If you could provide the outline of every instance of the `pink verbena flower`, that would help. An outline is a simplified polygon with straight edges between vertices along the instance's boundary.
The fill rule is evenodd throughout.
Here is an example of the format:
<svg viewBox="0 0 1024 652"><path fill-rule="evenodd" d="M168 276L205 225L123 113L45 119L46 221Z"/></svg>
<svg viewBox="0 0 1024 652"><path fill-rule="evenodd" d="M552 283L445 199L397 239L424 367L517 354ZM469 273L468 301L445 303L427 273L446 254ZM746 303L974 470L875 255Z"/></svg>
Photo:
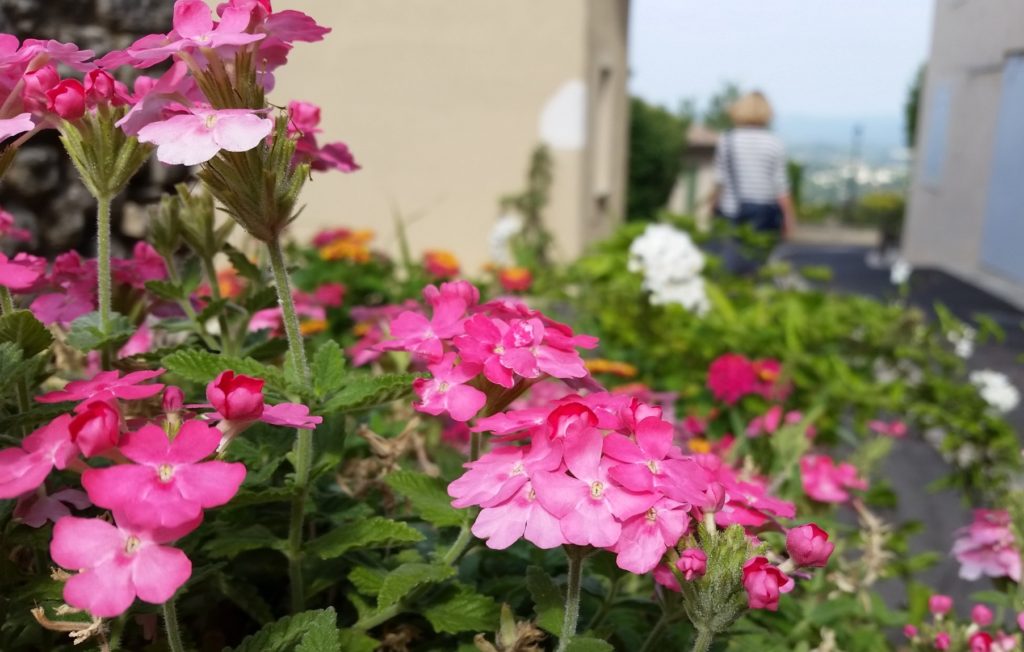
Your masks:
<svg viewBox="0 0 1024 652"><path fill-rule="evenodd" d="M939 632L934 637L934 645L937 650L944 651L949 649L951 644L951 636L946 632Z"/></svg>
<svg viewBox="0 0 1024 652"><path fill-rule="evenodd" d="M433 305L433 311L430 319L417 312L405 311L390 321L389 330L394 339L378 345L381 350L405 350L422 357L431 362L439 362L445 353L443 340L447 340L463 332L463 318L468 304L460 297L449 295L439 298Z"/></svg>
<svg viewBox="0 0 1024 652"><path fill-rule="evenodd" d="M320 117L320 109L317 105L307 102L293 101L288 104L289 121L288 126L288 134L296 138L296 159L310 163L312 170L323 171L334 168L346 174L361 169L345 143L339 142L319 146L316 135L322 131L319 127Z"/></svg>
<svg viewBox="0 0 1024 652"><path fill-rule="evenodd" d="M707 385L716 399L730 405L735 403L748 394L753 392L758 381L757 374L750 360L739 354L727 353L714 360L709 367Z"/></svg>
<svg viewBox="0 0 1024 652"><path fill-rule="evenodd" d="M35 126L31 113L22 113L18 115L10 118L0 119L0 140L4 140L10 137L26 132L31 131Z"/></svg>
<svg viewBox="0 0 1024 652"><path fill-rule="evenodd" d="M982 604L976 604L971 611L971 620L976 624L982 627L986 627L992 623L994 619L994 615L991 609Z"/></svg>
<svg viewBox="0 0 1024 652"><path fill-rule="evenodd" d="M908 429L906 423L900 420L896 420L889 422L878 420L873 420L868 422L868 427L873 431L881 435L896 438L901 438L906 436Z"/></svg>
<svg viewBox="0 0 1024 652"><path fill-rule="evenodd" d="M69 605L87 611L93 616L112 618L126 611L137 597L149 603L160 604L169 600L191 575L192 564L181 550L161 545L179 538L199 525L198 519L174 531L150 531L124 524L112 524L100 519L86 519L69 516L59 520L54 528L50 549L51 556L55 563L75 573L64 585L63 598Z"/></svg>
<svg viewBox="0 0 1024 652"><path fill-rule="evenodd" d="M645 512L633 516L623 521L620 537L614 547L618 567L631 572L642 574L652 571L660 562L669 548L676 545L688 529L690 522L688 506L666 498L662 498Z"/></svg>
<svg viewBox="0 0 1024 652"><path fill-rule="evenodd" d="M138 400L154 396L162 391L164 385L156 383L145 385L139 384L161 375L164 369L131 372L122 377L119 371L106 371L95 375L92 379L69 382L64 389L48 393L36 398L40 403L54 403L66 401L79 401L108 400L114 398L125 400Z"/></svg>
<svg viewBox="0 0 1024 652"><path fill-rule="evenodd" d="M842 503L851 499L847 489L867 490L868 486L867 482L858 476L856 468L851 464L844 462L837 465L831 458L825 455L806 455L800 459L800 469L803 488L806 495L816 501L830 503Z"/></svg>
<svg viewBox="0 0 1024 652"><path fill-rule="evenodd" d="M40 273L35 269L16 260L11 260L4 254L0 252L0 285L12 291L19 291L27 289L33 286L40 277Z"/></svg>
<svg viewBox="0 0 1024 652"><path fill-rule="evenodd" d="M432 375L430 378L417 378L412 385L420 400L415 406L418 411L434 415L447 414L457 421L469 421L485 404L488 398L483 392L466 384L480 372L479 365L469 363L455 364L456 355L450 352L439 362L428 367Z"/></svg>
<svg viewBox="0 0 1024 652"><path fill-rule="evenodd" d="M138 131L137 136L140 142L157 145L156 156L161 162L169 164L196 165L209 161L221 150L236 152L248 151L259 145L273 130L273 120L261 116L257 113L246 109L209 109L195 108L187 113L180 113L164 120L149 123Z"/></svg>
<svg viewBox="0 0 1024 652"><path fill-rule="evenodd" d="M483 508L478 515L471 529L474 536L485 540L487 547L494 549L505 549L520 538L524 538L538 547L544 549L554 548L567 543L560 526L559 520L541 506L531 482L528 481L521 485L513 496L496 506Z"/></svg>
<svg viewBox="0 0 1024 652"><path fill-rule="evenodd" d="M85 115L86 107L85 89L79 80L69 78L64 80L46 92L47 102L47 110L66 120L74 121Z"/></svg>
<svg viewBox="0 0 1024 652"><path fill-rule="evenodd" d="M154 280L163 280L167 278L166 263L156 250L148 243L141 241L134 245L132 257L128 259L112 259L112 270L114 278L120 283L139 289L144 289L146 282Z"/></svg>
<svg viewBox="0 0 1024 652"><path fill-rule="evenodd" d="M25 494L19 498L12 515L21 522L30 527L37 528L44 526L48 521L55 523L62 518L71 514L69 505L80 510L88 508L92 505L85 493L76 489L63 489L48 495L42 484L37 490Z"/></svg>
<svg viewBox="0 0 1024 652"><path fill-rule="evenodd" d="M259 420L267 424L292 428L312 430L323 421L322 417L309 414L309 409L306 405L293 403L281 403L273 405L265 405Z"/></svg>
<svg viewBox="0 0 1024 652"><path fill-rule="evenodd" d="M1012 531L1009 513L1005 510L990 510L980 509L974 511L972 524L958 531L952 552L961 565L959 573L960 577L972 581L984 576L996 578L1001 577L1008 577L1019 583L1021 579L1021 567L1019 550Z"/></svg>
<svg viewBox="0 0 1024 652"><path fill-rule="evenodd" d="M76 457L78 450L72 441L68 428L71 419L70 415L62 415L36 430L24 439L21 446L0 450L0 499L11 499L34 490L41 485L54 467L62 470Z"/></svg>
<svg viewBox="0 0 1024 652"><path fill-rule="evenodd" d="M992 635L987 632L981 631L976 631L969 636L968 645L970 652L991 652L993 648L994 639Z"/></svg>
<svg viewBox="0 0 1024 652"><path fill-rule="evenodd" d="M830 535L814 523L804 525L791 529L787 532L786 541L787 550L797 566L818 567L824 567L833 551L835 546L827 540Z"/></svg>
<svg viewBox="0 0 1024 652"><path fill-rule="evenodd" d="M759 556L751 559L743 565L743 584L748 596L748 606L752 609L765 609L771 611L777 611L780 594L790 592L796 583L778 568L770 564L767 558Z"/></svg>
<svg viewBox="0 0 1024 652"><path fill-rule="evenodd" d="M28 230L17 227L13 215L7 211L0 208L0 238L8 238L14 241L20 241L25 242L31 240L31 234ZM7 136L3 136L3 120L0 120L0 141ZM41 268L45 271L45 260ZM14 261L17 262L17 256Z"/></svg>
<svg viewBox="0 0 1024 652"><path fill-rule="evenodd" d="M706 572L707 557L703 550L695 548L688 548L680 553L679 559L676 564L679 571L683 573L685 579L689 581L703 576Z"/></svg>
<svg viewBox="0 0 1024 652"><path fill-rule="evenodd" d="M202 461L215 452L221 440L221 433L200 421L190 420L183 425L173 440L159 426L149 425L126 435L120 449L123 455L135 463L88 470L82 475L82 483L94 504L124 515L132 522L148 528L173 528L200 518L203 509L224 505L235 495L246 474L244 464L219 461Z"/></svg>
<svg viewBox="0 0 1024 652"><path fill-rule="evenodd" d="M206 396L214 408L224 420L244 423L258 420L262 416L264 409L263 380L226 370L209 383L206 390Z"/></svg>
<svg viewBox="0 0 1024 652"><path fill-rule="evenodd" d="M674 430L672 425L658 417L651 416L644 419L637 424L633 438L617 433L611 433L605 438L603 451L606 456L625 463L610 467L609 473L618 482L630 490L639 492L652 490L658 477L663 474L662 463L673 451Z"/></svg>
<svg viewBox="0 0 1024 652"><path fill-rule="evenodd" d="M117 446L120 440L121 432L121 416L115 401L94 400L80 404L76 410L76 415L69 424L69 431L73 442L86 457L90 457L104 453Z"/></svg>
<svg viewBox="0 0 1024 652"><path fill-rule="evenodd" d="M746 434L750 437L757 437L763 434L774 434L783 423L783 410L782 406L777 405L770 408L765 414L756 417L747 425Z"/></svg>
<svg viewBox="0 0 1024 652"><path fill-rule="evenodd" d="M928 606L930 612L936 616L942 616L950 612L953 606L953 600L949 595L935 594L929 597Z"/></svg>

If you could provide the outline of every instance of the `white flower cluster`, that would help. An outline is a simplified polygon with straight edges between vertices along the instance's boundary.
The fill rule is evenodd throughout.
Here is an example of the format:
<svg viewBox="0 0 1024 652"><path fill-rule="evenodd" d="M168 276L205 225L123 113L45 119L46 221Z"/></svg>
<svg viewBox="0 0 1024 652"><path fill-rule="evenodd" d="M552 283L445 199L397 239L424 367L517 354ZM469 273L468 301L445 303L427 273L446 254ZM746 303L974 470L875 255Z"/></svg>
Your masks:
<svg viewBox="0 0 1024 652"><path fill-rule="evenodd" d="M490 232L489 240L491 260L496 264L503 267L513 264L513 257L511 246L512 239L521 232L524 226L523 219L517 212L507 212L500 216Z"/></svg>
<svg viewBox="0 0 1024 652"><path fill-rule="evenodd" d="M900 258L894 262L890 268L890 282L894 285L902 285L908 281L913 271L912 265L904 259Z"/></svg>
<svg viewBox="0 0 1024 652"><path fill-rule="evenodd" d="M970 382L977 387L982 398L992 407L1003 413L1007 413L1015 409L1020 400L1020 392L1010 381L1008 377L1003 373L991 370L978 370L970 373L969 378Z"/></svg>
<svg viewBox="0 0 1024 652"><path fill-rule="evenodd" d="M688 234L667 224L650 224L643 233L630 244L628 269L632 272L641 272L644 278L643 288L651 292L651 304L656 305L675 303L696 314L703 315L709 310L710 304L705 289L704 280L700 274L705 264L705 259Z"/></svg>
<svg viewBox="0 0 1024 652"><path fill-rule="evenodd" d="M956 355L964 359L970 358L974 352L977 331L972 327L965 325L958 331L951 331L946 334L948 341L953 345Z"/></svg>

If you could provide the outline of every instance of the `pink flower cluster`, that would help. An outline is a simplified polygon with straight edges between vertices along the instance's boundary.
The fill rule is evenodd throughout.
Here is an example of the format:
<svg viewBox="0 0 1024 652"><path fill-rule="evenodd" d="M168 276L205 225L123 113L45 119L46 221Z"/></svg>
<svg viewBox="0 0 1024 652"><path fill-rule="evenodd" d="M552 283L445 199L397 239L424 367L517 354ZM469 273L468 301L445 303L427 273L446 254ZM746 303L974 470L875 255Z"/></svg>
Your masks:
<svg viewBox="0 0 1024 652"><path fill-rule="evenodd" d="M184 398L180 389L149 382L162 374L162 370L121 374L116 371L102 372L87 380L72 381L61 390L38 396L40 404L75 402L74 408L28 435L18 447L0 450L0 499L19 498L14 515L30 526L39 527L49 520L56 521L50 550L54 562L74 573L64 587L64 601L97 617L114 617L124 612L136 598L155 604L168 600L191 575L191 562L182 551L167 545L195 530L202 523L204 510L223 505L234 497L247 473L243 464L212 459L234 435L258 420L282 426L312 428L321 418L309 416L307 407L295 404L263 405L262 381L225 371L206 390L215 413L179 420ZM85 494L69 487L48 495L45 482L53 469L79 471ZM164 419L128 418L127 413L145 413L145 406L136 403L163 393ZM92 505L110 510L111 519L71 517L70 507L85 509ZM105 457L111 464L92 466L86 461ZM211 427L212 420L220 420L218 427Z"/></svg>
<svg viewBox="0 0 1024 652"><path fill-rule="evenodd" d="M920 626L909 624L904 626L903 633L913 644L925 645L924 649L946 650L955 649L964 649L970 652L1009 652L1020 649L1018 638L1000 629L984 631L993 625L995 617L991 609L982 604L976 604L971 611L971 624L965 625L956 622L955 614L951 614L953 599L947 595L935 594L929 598L928 607L933 617L931 622L924 623ZM1018 615L1018 623L1024 630L1024 612Z"/></svg>
<svg viewBox="0 0 1024 652"><path fill-rule="evenodd" d="M392 339L375 345L378 350L400 350L409 352L430 371L430 377L416 380L414 388L419 398L415 409L433 415L445 414L458 421L467 421L475 416L485 404L489 395L516 388L524 388L545 377L557 378L581 386L590 377L576 348L594 348L597 338L574 334L571 329L514 300L498 300L479 305L479 290L465 280L425 287L424 296L430 308L429 315L416 310L403 311L389 321L389 331Z"/></svg>
<svg viewBox="0 0 1024 652"><path fill-rule="evenodd" d="M868 488L867 482L859 476L856 468L851 464L847 462L836 463L832 458L823 454L810 454L800 458L800 469L802 485L806 495L816 501L826 503L845 503L851 499L849 489L864 490Z"/></svg>
<svg viewBox="0 0 1024 652"><path fill-rule="evenodd" d="M969 580L976 580L984 576L995 578L1007 577L1018 583L1021 581L1021 567L1020 552L1013 534L1009 513L1004 510L979 509L974 511L972 523L958 532L951 552L960 563L960 577Z"/></svg>
<svg viewBox="0 0 1024 652"><path fill-rule="evenodd" d="M783 401L791 390L790 385L781 378L781 365L777 360L769 359L751 360L741 354L727 353L714 360L709 367L707 385L716 399L731 406L749 395L758 395L769 401Z"/></svg>

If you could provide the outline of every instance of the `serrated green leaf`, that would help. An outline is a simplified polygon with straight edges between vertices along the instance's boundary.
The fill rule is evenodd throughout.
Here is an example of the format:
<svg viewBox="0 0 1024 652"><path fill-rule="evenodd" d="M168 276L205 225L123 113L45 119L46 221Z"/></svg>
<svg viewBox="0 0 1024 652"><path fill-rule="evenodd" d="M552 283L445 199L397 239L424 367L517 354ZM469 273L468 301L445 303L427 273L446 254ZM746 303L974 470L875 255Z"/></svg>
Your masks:
<svg viewBox="0 0 1024 652"><path fill-rule="evenodd" d="M373 517L368 519L340 527L310 542L307 549L324 559L331 559L342 555L351 550L381 547L398 543L414 543L424 540L424 535L406 524L381 517Z"/></svg>
<svg viewBox="0 0 1024 652"><path fill-rule="evenodd" d="M285 540L278 538L267 528L261 525L254 525L241 529L223 529L205 545L205 550L213 558L232 558L243 552L260 549L268 549L284 550L287 544Z"/></svg>
<svg viewBox="0 0 1024 652"><path fill-rule="evenodd" d="M454 634L467 631L481 632L497 630L500 607L493 598L478 593L468 586L459 585L449 587L442 596L432 601L430 605L423 610L423 614L431 624L436 632Z"/></svg>
<svg viewBox="0 0 1024 652"><path fill-rule="evenodd" d="M317 396L321 398L340 389L346 380L346 363L343 351L338 343L332 340L328 340L319 349L314 357L312 368L314 388Z"/></svg>
<svg viewBox="0 0 1024 652"><path fill-rule="evenodd" d="M221 593L262 626L274 620L271 609L261 595L251 584L230 579L222 573L218 573L216 577L216 584Z"/></svg>
<svg viewBox="0 0 1024 652"><path fill-rule="evenodd" d="M365 633L350 629L339 629L338 634L339 644L344 652L373 652L380 647L380 642L368 636Z"/></svg>
<svg viewBox="0 0 1024 652"><path fill-rule="evenodd" d="M229 244L225 244L223 251L230 261L235 270L242 276L252 281L258 282L262 280L262 275L258 267L254 264L239 250Z"/></svg>
<svg viewBox="0 0 1024 652"><path fill-rule="evenodd" d="M614 652L615 648L609 643L602 639L583 637L573 637L570 641L566 648L566 652Z"/></svg>
<svg viewBox="0 0 1024 652"><path fill-rule="evenodd" d="M389 573L384 579L378 597L378 608L384 608L395 604L405 597L414 589L424 584L440 582L455 576L455 569L446 564L408 563L400 566Z"/></svg>
<svg viewBox="0 0 1024 652"><path fill-rule="evenodd" d="M556 636L560 636L564 612L564 599L560 590L551 578L540 566L528 566L526 576L526 582L527 588L535 604L536 620L538 626Z"/></svg>
<svg viewBox="0 0 1024 652"><path fill-rule="evenodd" d="M241 358L223 355L196 349L176 351L162 358L161 363L167 369L193 382L207 384L223 371L231 370L241 374L262 378L268 386L279 392L287 392L287 387L283 373L278 369L259 362L251 358Z"/></svg>
<svg viewBox="0 0 1024 652"><path fill-rule="evenodd" d="M276 486L253 490L241 489L231 501L228 506L233 509L252 506L272 503L289 502L296 492L292 486Z"/></svg>
<svg viewBox="0 0 1024 652"><path fill-rule="evenodd" d="M413 382L417 376L413 374L386 374L377 376L363 375L357 376L353 375L340 391L325 402L319 413L323 415L356 411L395 401L411 394Z"/></svg>
<svg viewBox="0 0 1024 652"><path fill-rule="evenodd" d="M299 650L306 652L333 652L341 649L336 622L336 615L334 609L329 607L323 610L312 610L285 617L264 627L258 632L245 638L237 648L225 648L225 652L292 652ZM321 647L302 647L308 641Z"/></svg>
<svg viewBox="0 0 1024 652"><path fill-rule="evenodd" d="M157 280L152 280L145 282L145 290L158 297L170 301L179 301L185 298L184 290L178 285L167 281Z"/></svg>
<svg viewBox="0 0 1024 652"><path fill-rule="evenodd" d="M348 578L361 594L372 597L376 597L380 591L387 573L384 569L371 568L363 566L358 566L349 573Z"/></svg>
<svg viewBox="0 0 1024 652"><path fill-rule="evenodd" d="M109 346L116 346L122 344L133 334L135 329L126 317L114 312L111 317L109 332L104 331L98 312L90 312L75 319L72 323L67 337L67 341L69 345L83 352L87 352Z"/></svg>
<svg viewBox="0 0 1024 652"><path fill-rule="evenodd" d="M409 500L414 511L425 520L439 527L460 526L466 519L468 514L451 506L451 499L448 495L443 481L438 478L432 478L424 474L410 471L397 471L387 476L384 481L396 492Z"/></svg>
<svg viewBox="0 0 1024 652"><path fill-rule="evenodd" d="M9 342L15 344L22 350L24 358L30 358L49 348L53 340L52 335L44 325L28 310L16 310L0 317L0 342Z"/></svg>

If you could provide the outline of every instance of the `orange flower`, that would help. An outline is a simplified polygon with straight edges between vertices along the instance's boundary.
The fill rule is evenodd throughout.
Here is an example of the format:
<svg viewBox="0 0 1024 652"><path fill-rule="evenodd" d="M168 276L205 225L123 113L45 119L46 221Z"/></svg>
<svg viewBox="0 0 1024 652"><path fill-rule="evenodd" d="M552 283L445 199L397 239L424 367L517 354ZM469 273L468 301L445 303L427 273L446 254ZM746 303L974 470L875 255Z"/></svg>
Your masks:
<svg viewBox="0 0 1024 652"><path fill-rule="evenodd" d="M229 268L225 268L217 272L217 281L219 290L222 297L227 298L234 298L240 295L243 290L243 284L237 272L233 266Z"/></svg>
<svg viewBox="0 0 1024 652"><path fill-rule="evenodd" d="M443 250L429 250L424 253L424 265L427 273L436 278L449 278L455 276L459 273L459 262L456 256L449 251Z"/></svg>
<svg viewBox="0 0 1024 652"><path fill-rule="evenodd" d="M526 267L511 267L500 270L498 277L501 284L505 291L512 292L522 292L526 291L531 287L533 279L531 271Z"/></svg>
<svg viewBox="0 0 1024 652"><path fill-rule="evenodd" d="M371 259L372 255L368 245L374 239L374 232L370 230L349 231L345 229L340 229L335 232L336 237L328 241L319 248L320 258L327 261L346 260L357 263L366 263Z"/></svg>
<svg viewBox="0 0 1024 652"><path fill-rule="evenodd" d="M592 374L606 373L624 378L630 378L635 377L638 373L636 367L628 363L598 358L584 360L587 370Z"/></svg>
<svg viewBox="0 0 1024 652"><path fill-rule="evenodd" d="M701 438L694 438L687 441L687 446L692 453L701 454L706 454L711 452L712 448L711 444L708 440Z"/></svg>
<svg viewBox="0 0 1024 652"><path fill-rule="evenodd" d="M311 319L300 322L300 333L304 336L306 336L326 331L328 325L326 320L316 319Z"/></svg>

